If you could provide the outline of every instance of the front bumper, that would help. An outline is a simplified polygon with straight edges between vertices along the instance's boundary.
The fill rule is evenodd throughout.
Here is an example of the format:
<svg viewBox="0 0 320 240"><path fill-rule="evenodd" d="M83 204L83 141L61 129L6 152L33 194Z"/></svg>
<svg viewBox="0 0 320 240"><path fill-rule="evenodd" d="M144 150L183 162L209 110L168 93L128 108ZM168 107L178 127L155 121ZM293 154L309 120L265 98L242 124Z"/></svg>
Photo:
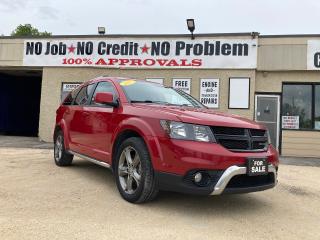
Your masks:
<svg viewBox="0 0 320 240"><path fill-rule="evenodd" d="M233 187L227 189L226 188L231 179L235 176L240 175L245 175L247 172L247 167L232 166L227 169L226 170L220 178L216 185L215 185L214 189L211 193L211 195L218 195L222 194L225 190L227 190L227 192L234 193L239 192L237 193L259 191L274 187L276 185L277 181L277 171L274 165L270 164L268 167L268 172L274 175L273 176L274 181L271 182L267 184L258 185L256 186L240 187L239 188Z"/></svg>
<svg viewBox="0 0 320 240"><path fill-rule="evenodd" d="M279 163L277 150L270 144L266 152L233 152L225 148L221 144L212 143L189 141L169 139L167 138L159 138L159 147L161 154L152 154L153 166L156 171L163 172L167 172L183 176L190 171L198 169L215 170L225 170L232 166L246 166L247 160L249 158L266 158L269 164L272 164L277 167Z"/></svg>
<svg viewBox="0 0 320 240"><path fill-rule="evenodd" d="M229 193L244 193L260 191L272 188L277 184L277 167L272 164L269 164L268 169L268 175L259 176L251 177L247 176L247 167L234 165L230 167L223 171L216 170L214 171L208 171L208 176L210 176L210 181L208 185L204 186L198 186L197 184L193 183L189 176L192 176L192 172L191 175L182 176L170 173L156 172L155 175L160 190L162 190L178 192L190 194L205 195L217 195Z"/></svg>

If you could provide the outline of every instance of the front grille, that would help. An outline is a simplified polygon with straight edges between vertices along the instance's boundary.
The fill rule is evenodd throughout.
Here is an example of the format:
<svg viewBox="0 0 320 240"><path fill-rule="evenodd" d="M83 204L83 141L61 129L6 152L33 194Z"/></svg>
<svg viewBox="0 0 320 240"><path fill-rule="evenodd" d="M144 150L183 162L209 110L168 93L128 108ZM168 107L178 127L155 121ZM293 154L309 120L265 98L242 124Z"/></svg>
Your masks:
<svg viewBox="0 0 320 240"><path fill-rule="evenodd" d="M239 150L244 149L248 149L249 147L249 142L245 140L238 140L224 139L220 139L219 142L220 144L229 149Z"/></svg>
<svg viewBox="0 0 320 240"><path fill-rule="evenodd" d="M239 152L248 151L246 152L255 151L266 151L268 146L268 139L266 134L266 130L256 129L237 128L227 127L211 127L214 135L217 142L226 148L232 151Z"/></svg>
<svg viewBox="0 0 320 240"><path fill-rule="evenodd" d="M265 130L253 129L249 129L251 136L265 136L266 132Z"/></svg>
<svg viewBox="0 0 320 240"><path fill-rule="evenodd" d="M267 142L265 141L254 141L252 144L252 148L255 149L265 149L267 146Z"/></svg>
<svg viewBox="0 0 320 240"><path fill-rule="evenodd" d="M245 133L245 129L243 128L239 128L223 127L214 127L214 132L215 134L232 135L244 135Z"/></svg>

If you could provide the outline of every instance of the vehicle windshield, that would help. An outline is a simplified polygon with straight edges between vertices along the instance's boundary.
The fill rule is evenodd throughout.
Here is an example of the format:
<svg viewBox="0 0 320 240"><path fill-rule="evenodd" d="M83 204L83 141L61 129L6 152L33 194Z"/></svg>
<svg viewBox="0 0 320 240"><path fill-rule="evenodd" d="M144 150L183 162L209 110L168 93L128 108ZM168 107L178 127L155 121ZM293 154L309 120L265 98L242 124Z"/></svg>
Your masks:
<svg viewBox="0 0 320 240"><path fill-rule="evenodd" d="M199 108L206 108L202 104L191 96L181 90L171 88L155 83L137 80L121 80L120 85L125 93L128 99L132 103L148 103L168 105L183 106L187 106Z"/></svg>

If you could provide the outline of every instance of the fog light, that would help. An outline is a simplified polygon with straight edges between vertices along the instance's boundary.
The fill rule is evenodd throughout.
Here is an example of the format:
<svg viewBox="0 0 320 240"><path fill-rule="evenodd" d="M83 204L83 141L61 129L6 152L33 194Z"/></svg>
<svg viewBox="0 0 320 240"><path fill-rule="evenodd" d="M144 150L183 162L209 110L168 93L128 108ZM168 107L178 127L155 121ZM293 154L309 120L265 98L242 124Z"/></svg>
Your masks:
<svg viewBox="0 0 320 240"><path fill-rule="evenodd" d="M202 179L202 173L199 172L195 174L194 177L194 182L196 183L200 183Z"/></svg>

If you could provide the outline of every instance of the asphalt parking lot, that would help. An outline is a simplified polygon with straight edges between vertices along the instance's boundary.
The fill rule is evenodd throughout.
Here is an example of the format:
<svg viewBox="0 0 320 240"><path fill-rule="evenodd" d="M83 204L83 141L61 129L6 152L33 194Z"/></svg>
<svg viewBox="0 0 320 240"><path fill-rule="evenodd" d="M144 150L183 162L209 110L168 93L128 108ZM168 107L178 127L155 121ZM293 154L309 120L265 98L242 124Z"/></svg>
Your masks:
<svg viewBox="0 0 320 240"><path fill-rule="evenodd" d="M133 205L122 200L116 188L112 173L108 170L80 159L76 159L73 166L64 168L55 167L52 157L52 150L43 145L39 148L32 145L23 144L24 140L20 139L21 143L17 141L0 141L0 239L140 239L264 239L320 239L320 168L311 166L280 165L279 183L275 189L252 194L202 197L191 196L174 193L163 193L153 202L142 205Z"/></svg>

